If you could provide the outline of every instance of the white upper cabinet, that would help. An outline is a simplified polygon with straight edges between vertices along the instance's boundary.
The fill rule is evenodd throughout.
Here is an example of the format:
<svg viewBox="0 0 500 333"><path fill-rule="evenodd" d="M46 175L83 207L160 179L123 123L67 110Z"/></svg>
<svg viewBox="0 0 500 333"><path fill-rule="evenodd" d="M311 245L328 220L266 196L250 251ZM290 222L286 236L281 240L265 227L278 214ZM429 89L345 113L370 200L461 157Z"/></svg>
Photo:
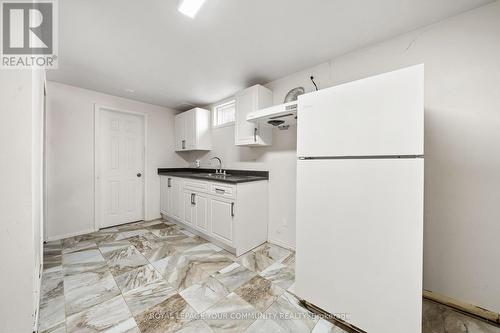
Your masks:
<svg viewBox="0 0 500 333"><path fill-rule="evenodd" d="M210 111L199 108L196 108L176 115L175 120L175 150L178 151L205 150L211 150L211 140Z"/></svg>
<svg viewBox="0 0 500 333"><path fill-rule="evenodd" d="M264 127L246 120L248 113L271 106L273 102L273 96L272 91L260 85L255 85L244 90L236 94L235 131L235 145L244 146L266 146L272 144L272 127Z"/></svg>

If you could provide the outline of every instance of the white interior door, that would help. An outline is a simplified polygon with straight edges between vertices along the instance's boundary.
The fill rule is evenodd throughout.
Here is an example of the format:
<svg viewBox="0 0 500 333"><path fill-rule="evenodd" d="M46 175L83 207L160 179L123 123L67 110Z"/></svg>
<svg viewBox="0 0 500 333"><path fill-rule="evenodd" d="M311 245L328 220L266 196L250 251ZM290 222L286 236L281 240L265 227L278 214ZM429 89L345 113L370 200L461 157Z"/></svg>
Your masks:
<svg viewBox="0 0 500 333"><path fill-rule="evenodd" d="M100 212L100 220L99 227L102 228L142 220L144 216L144 152L145 148L144 137L144 120L143 116L104 109L100 109L100 134L98 142L99 147L98 178L98 201L96 205Z"/></svg>

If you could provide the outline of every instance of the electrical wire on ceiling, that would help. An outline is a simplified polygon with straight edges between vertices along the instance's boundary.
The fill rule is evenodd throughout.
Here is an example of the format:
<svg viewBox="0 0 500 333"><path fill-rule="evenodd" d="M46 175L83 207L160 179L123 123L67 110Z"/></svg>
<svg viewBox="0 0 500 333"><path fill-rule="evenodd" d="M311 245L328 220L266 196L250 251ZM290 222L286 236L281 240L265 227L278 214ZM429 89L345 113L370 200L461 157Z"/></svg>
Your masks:
<svg viewBox="0 0 500 333"><path fill-rule="evenodd" d="M318 87L314 80L314 76L310 76L310 80L311 80L315 87L316 91L318 91Z"/></svg>

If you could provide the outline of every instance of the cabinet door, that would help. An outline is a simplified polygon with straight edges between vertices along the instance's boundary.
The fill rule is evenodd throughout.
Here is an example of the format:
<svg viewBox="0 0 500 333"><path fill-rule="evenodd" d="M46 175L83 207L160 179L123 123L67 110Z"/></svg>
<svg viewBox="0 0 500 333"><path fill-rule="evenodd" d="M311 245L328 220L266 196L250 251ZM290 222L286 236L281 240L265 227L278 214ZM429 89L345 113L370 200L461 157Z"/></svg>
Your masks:
<svg viewBox="0 0 500 333"><path fill-rule="evenodd" d="M170 216L172 215L172 196L171 185L172 179L171 177L161 176L160 179L160 210L162 214Z"/></svg>
<svg viewBox="0 0 500 333"><path fill-rule="evenodd" d="M171 185L168 185L171 183L171 179L172 178L167 178L166 182L167 182L165 193L165 207L166 215L172 216L173 215L172 206L173 208L172 198L173 198L172 194L172 190Z"/></svg>
<svg viewBox="0 0 500 333"><path fill-rule="evenodd" d="M246 117L248 113L256 109L256 92L257 90L252 87L245 90L237 94L236 99L235 126L235 144L238 145L254 144L257 143L256 130L255 124L247 121Z"/></svg>
<svg viewBox="0 0 500 333"><path fill-rule="evenodd" d="M209 199L206 196L196 193L194 197L194 200L196 212L196 227L201 230L206 231L204 232L208 231L208 203Z"/></svg>
<svg viewBox="0 0 500 333"><path fill-rule="evenodd" d="M213 236L219 238L227 243L232 243L233 236L234 202L229 200L214 198L210 198L210 212L209 219L211 227L211 232Z"/></svg>
<svg viewBox="0 0 500 333"><path fill-rule="evenodd" d="M175 116L174 130L175 134L175 149L176 151L180 151L186 149L186 138L185 140L186 132L186 117L185 113L182 113Z"/></svg>
<svg viewBox="0 0 500 333"><path fill-rule="evenodd" d="M188 150L196 149L197 144L196 131L196 109L194 109L184 113L185 117L185 134L184 138L185 142L185 149Z"/></svg>
<svg viewBox="0 0 500 333"><path fill-rule="evenodd" d="M167 177L161 176L160 177L160 211L162 214L166 214L167 212L167 204L166 206L167 199L166 195L167 189Z"/></svg>
<svg viewBox="0 0 500 333"><path fill-rule="evenodd" d="M171 179L172 178L163 176L161 179L160 185L161 195L160 201L161 205L161 213L165 214L166 215L171 215L171 197L172 197L171 193L171 189L169 186Z"/></svg>
<svg viewBox="0 0 500 333"><path fill-rule="evenodd" d="M193 192L187 191L183 191L183 196L184 222L189 225L194 226L195 226L196 222L196 208L195 208L193 196L194 196Z"/></svg>
<svg viewBox="0 0 500 333"><path fill-rule="evenodd" d="M211 113L207 110L199 108L194 108L194 109L178 114L175 118L175 151L209 150L211 149Z"/></svg>
<svg viewBox="0 0 500 333"><path fill-rule="evenodd" d="M176 178L172 178L171 180L171 184L172 208L171 206L172 216L175 218L182 220L184 214L183 213L183 202L182 198L183 194L181 184L181 180Z"/></svg>

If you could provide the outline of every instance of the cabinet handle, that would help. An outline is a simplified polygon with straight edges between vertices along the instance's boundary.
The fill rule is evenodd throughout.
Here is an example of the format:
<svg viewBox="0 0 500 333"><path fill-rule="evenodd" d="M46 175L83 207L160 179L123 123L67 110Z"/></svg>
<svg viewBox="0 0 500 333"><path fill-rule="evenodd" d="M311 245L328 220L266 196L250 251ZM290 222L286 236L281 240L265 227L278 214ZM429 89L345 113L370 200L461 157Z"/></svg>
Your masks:
<svg viewBox="0 0 500 333"><path fill-rule="evenodd" d="M225 190L223 189L215 188L216 193L223 194L225 193Z"/></svg>
<svg viewBox="0 0 500 333"><path fill-rule="evenodd" d="M195 195L193 192L191 195L191 204L194 205L196 204L195 199Z"/></svg>
<svg viewBox="0 0 500 333"><path fill-rule="evenodd" d="M172 187L171 186L171 178L168 178L168 188Z"/></svg>
<svg viewBox="0 0 500 333"><path fill-rule="evenodd" d="M182 149L185 149L185 140L182 140Z"/></svg>
<svg viewBox="0 0 500 333"><path fill-rule="evenodd" d="M257 133L258 129L256 128L254 128L254 142L257 142Z"/></svg>
<svg viewBox="0 0 500 333"><path fill-rule="evenodd" d="M231 217L234 217L234 202L232 202L231 205Z"/></svg>

